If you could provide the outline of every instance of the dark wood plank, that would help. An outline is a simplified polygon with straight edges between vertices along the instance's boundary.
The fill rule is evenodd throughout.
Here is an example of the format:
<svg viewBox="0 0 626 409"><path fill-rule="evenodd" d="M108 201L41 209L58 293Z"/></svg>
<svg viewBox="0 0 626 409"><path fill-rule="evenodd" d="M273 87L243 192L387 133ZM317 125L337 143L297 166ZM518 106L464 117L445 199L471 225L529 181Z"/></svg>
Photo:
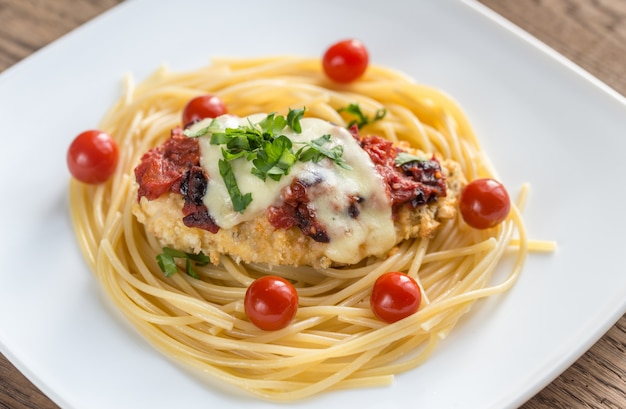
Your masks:
<svg viewBox="0 0 626 409"><path fill-rule="evenodd" d="M565 56L622 94L626 96L626 0L535 0L531 1L505 0L479 0L484 4Z"/></svg>
<svg viewBox="0 0 626 409"><path fill-rule="evenodd" d="M623 316L616 325L611 328L597 343L574 364L543 390L525 404L522 409L573 408L601 408L622 409L626 407L626 316Z"/></svg>
<svg viewBox="0 0 626 409"><path fill-rule="evenodd" d="M88 0L66 1L36 0L0 0L0 71L29 55L75 28L121 2L123 0Z"/></svg>

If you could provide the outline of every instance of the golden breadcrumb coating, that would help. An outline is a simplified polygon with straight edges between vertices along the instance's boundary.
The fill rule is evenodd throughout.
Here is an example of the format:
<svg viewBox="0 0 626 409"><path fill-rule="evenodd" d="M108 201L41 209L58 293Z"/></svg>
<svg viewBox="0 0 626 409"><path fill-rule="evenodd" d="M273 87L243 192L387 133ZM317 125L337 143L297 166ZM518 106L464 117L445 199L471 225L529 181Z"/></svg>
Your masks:
<svg viewBox="0 0 626 409"><path fill-rule="evenodd" d="M227 255L237 262L254 263L266 263L270 265L280 265L309 266L327 268L335 264L323 254L327 243L320 243L305 235L296 227L288 229L277 229L271 225L264 213L254 219L240 224L231 229L222 228L215 234L199 228L191 228L184 225L182 210L185 201L181 194L168 193L154 200L149 200L144 197L132 208L138 221L144 225L147 232L155 236L161 245L192 253L204 252L215 265L219 263L221 255ZM435 232L441 220L455 217L458 197L465 180L458 164L452 161L441 161L441 168L446 179L447 195L433 204L423 205L414 209L407 205L403 206L398 212L394 224L396 232L396 241L392 243L381 243L385 252L391 252L397 244L404 240L419 237L431 237ZM361 251L361 259L372 256Z"/></svg>

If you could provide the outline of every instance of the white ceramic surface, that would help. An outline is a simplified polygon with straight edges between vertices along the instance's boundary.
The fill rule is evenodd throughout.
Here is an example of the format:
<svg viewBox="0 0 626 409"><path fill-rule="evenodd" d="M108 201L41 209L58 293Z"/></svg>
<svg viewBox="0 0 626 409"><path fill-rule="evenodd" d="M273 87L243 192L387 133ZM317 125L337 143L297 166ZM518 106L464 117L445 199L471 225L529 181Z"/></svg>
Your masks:
<svg viewBox="0 0 626 409"><path fill-rule="evenodd" d="M154 350L110 306L81 258L72 233L68 212L66 150L72 138L83 129L92 128L120 94L123 75L130 70L139 80L164 63L177 70L204 66L211 56L228 55L245 57L273 54L320 55L328 44L345 37L357 37L367 43L373 62L405 71L419 81L445 90L463 105L503 181L514 194L524 181L533 186L525 214L530 236L559 242L555 254L531 256L519 282L508 294L480 302L423 366L398 377L393 386L331 393L289 406L302 408L325 407L375 408L409 404L421 408L514 408L531 397L584 353L626 310L626 270L623 256L626 198L621 182L626 174L626 100L556 54L475 3L460 1L403 1L377 2L322 0L305 2L236 0L225 2L132 0L106 13L0 74L0 172L4 177L0 218L0 350L41 389L64 408L267 408L280 407L202 382Z"/></svg>

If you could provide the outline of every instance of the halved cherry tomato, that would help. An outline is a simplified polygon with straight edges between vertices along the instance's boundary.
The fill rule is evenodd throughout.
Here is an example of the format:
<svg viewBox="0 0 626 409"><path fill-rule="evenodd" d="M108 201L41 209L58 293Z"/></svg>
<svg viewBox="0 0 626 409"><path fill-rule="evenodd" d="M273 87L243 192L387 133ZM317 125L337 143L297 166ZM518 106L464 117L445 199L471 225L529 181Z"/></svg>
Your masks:
<svg viewBox="0 0 626 409"><path fill-rule="evenodd" d="M288 325L292 321L296 314L298 307L299 298L296 290L290 282L280 277L274 276L263 276L254 281L247 289L244 300L244 308L249 320L260 329L269 331L282 329Z"/></svg>
<svg viewBox="0 0 626 409"><path fill-rule="evenodd" d="M483 178L474 180L464 187L460 195L459 209L463 218L468 225L477 229L486 229L495 226L503 221L508 216L510 209L510 199L507 191L501 183L493 179L487 178Z"/></svg>
<svg viewBox="0 0 626 409"><path fill-rule="evenodd" d="M413 278L406 274L401 272L389 272L380 276L376 281L373 287L370 299L371 308L376 317L385 322L392 323L409 316L416 312L419 308L421 301L421 292L417 283Z"/></svg>
<svg viewBox="0 0 626 409"><path fill-rule="evenodd" d="M71 174L76 179L82 182L90 184L97 184L102 183L109 179L115 171L119 158L118 146L115 140L108 134L97 130L88 130L79 134L72 142L68 150L66 158L67 164Z"/></svg>
<svg viewBox="0 0 626 409"><path fill-rule="evenodd" d="M369 59L369 54L363 43L354 39L346 39L338 42L330 46L325 52L322 60L323 70L328 77L335 82L344 83L352 82L362 76L368 67Z"/></svg>
<svg viewBox="0 0 626 409"><path fill-rule="evenodd" d="M227 113L227 109L223 101L219 97L212 95L203 95L191 99L186 105L183 111L182 118L182 122L184 126L188 125L196 121L207 118L215 118Z"/></svg>

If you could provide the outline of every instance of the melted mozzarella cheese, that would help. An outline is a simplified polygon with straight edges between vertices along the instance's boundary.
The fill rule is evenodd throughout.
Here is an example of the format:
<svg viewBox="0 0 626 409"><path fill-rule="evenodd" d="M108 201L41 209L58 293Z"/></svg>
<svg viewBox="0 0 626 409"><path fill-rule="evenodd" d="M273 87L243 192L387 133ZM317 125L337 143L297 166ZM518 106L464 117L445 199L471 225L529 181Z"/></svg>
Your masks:
<svg viewBox="0 0 626 409"><path fill-rule="evenodd" d="M383 256L396 242L395 230L392 218L391 210L382 179L368 155L346 129L317 118L304 118L300 121L303 132L297 134L287 127L281 133L292 140L295 152L303 142L309 142L327 134L332 137L325 147L331 148L337 145L343 146L343 159L352 169L344 169L327 158L319 162L295 162L289 174L276 181L268 178L264 181L251 173L252 163L244 158L234 159L231 164L241 194L252 193L252 202L242 213L234 211L227 188L219 172L218 161L223 158L221 146L210 144L210 137L200 137L201 163L209 176L208 189L203 201L217 225L227 229L262 215L269 206L278 206L282 204L281 191L296 178L312 185L307 188L307 194L310 199L308 206L315 212L317 219L326 229L329 240L324 254L330 259L339 263L353 264L370 255ZM258 122L265 118L266 114L258 114L244 118L226 115L215 119L212 126L216 129L236 128ZM192 131L207 127L213 120L206 120L193 125ZM358 215L354 214L354 198L358 198Z"/></svg>

